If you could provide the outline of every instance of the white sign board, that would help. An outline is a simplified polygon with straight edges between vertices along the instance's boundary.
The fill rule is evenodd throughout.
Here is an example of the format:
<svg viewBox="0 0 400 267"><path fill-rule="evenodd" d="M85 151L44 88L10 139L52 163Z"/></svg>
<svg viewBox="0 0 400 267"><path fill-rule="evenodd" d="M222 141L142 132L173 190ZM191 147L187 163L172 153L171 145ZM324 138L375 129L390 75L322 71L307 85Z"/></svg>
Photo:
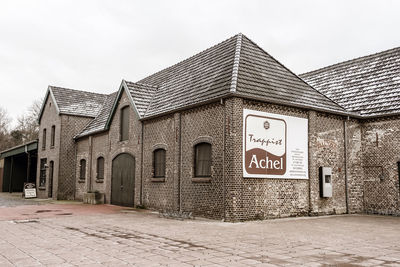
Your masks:
<svg viewBox="0 0 400 267"><path fill-rule="evenodd" d="M298 179L308 179L308 119L244 109L243 114L243 176L249 178L275 178Z"/></svg>
<svg viewBox="0 0 400 267"><path fill-rule="evenodd" d="M37 197L36 190L36 185L33 183L24 183L24 192L25 198L35 198Z"/></svg>

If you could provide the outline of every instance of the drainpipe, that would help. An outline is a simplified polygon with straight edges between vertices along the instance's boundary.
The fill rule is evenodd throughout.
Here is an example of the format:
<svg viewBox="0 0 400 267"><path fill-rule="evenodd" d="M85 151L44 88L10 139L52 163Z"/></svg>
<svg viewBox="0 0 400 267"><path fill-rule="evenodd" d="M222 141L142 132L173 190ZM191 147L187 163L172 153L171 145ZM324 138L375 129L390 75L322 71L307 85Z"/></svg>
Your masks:
<svg viewBox="0 0 400 267"><path fill-rule="evenodd" d="M140 187L140 205L143 206L143 168L144 168L143 164L144 160L143 161L144 151L143 147L144 145L144 123L142 120L141 124L142 128L141 133L141 170Z"/></svg>
<svg viewBox="0 0 400 267"><path fill-rule="evenodd" d="M221 98L221 103L224 107L223 108L223 114L224 118L223 125L223 142L222 140L223 145L222 158L222 170L223 190L223 216L224 222L226 219L226 189L225 176L226 178L225 171L225 158L226 150L225 152L226 146L226 136L225 138L226 132L226 104L224 100L222 99Z"/></svg>
<svg viewBox="0 0 400 267"><path fill-rule="evenodd" d="M348 154L347 147L348 139L347 141L348 136L347 131L347 122L349 119L349 117L343 121L344 133L344 159L345 179L345 192L346 210L347 215L349 212L348 187Z"/></svg>
<svg viewBox="0 0 400 267"><path fill-rule="evenodd" d="M180 112L179 114L179 137L178 141L179 148L178 153L179 151L178 175L178 197L179 213L183 212L182 211L182 205L181 200L182 202L181 193L181 179L182 161L182 147L181 143L182 137L182 125L181 121L182 117Z"/></svg>
<svg viewBox="0 0 400 267"><path fill-rule="evenodd" d="M89 136L89 160L88 158L89 164L89 186L88 184L89 191L92 191L92 161L93 145L93 141L92 136Z"/></svg>

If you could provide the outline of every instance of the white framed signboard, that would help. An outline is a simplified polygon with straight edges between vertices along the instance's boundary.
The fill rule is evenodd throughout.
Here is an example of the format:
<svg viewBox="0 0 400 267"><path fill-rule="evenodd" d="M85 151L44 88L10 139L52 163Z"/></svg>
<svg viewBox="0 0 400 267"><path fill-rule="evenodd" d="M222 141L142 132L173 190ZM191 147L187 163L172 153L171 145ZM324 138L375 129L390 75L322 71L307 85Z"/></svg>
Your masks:
<svg viewBox="0 0 400 267"><path fill-rule="evenodd" d="M245 109L243 111L243 176L247 178L274 178L297 179L308 179L308 119L301 118Z"/></svg>
<svg viewBox="0 0 400 267"><path fill-rule="evenodd" d="M24 183L24 194L26 199L29 198L35 198L37 197L36 192L36 185L33 183Z"/></svg>

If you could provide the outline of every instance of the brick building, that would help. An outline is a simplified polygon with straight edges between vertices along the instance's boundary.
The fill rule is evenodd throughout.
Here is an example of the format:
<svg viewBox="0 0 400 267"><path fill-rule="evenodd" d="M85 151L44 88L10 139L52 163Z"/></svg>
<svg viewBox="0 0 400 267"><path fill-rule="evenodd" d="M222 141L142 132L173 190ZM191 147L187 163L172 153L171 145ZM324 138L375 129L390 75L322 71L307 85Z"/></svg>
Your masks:
<svg viewBox="0 0 400 267"><path fill-rule="evenodd" d="M63 199L83 199L88 192L99 191L107 203L130 206L141 206L162 211L191 212L196 216L235 221L293 216L365 212L400 215L398 162L399 162L400 116L400 49L394 49L338 64L298 76L293 73L244 35L239 34L185 60L136 82L122 81L118 91L109 95L98 94L49 86L40 117L38 173L39 196Z"/></svg>

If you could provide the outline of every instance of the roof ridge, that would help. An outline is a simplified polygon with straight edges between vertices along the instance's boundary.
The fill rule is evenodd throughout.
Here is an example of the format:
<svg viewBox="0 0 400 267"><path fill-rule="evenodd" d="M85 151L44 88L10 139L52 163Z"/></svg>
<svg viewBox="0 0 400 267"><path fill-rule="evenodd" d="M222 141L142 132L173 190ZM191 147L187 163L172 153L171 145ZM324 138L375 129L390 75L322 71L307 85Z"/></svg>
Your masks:
<svg viewBox="0 0 400 267"><path fill-rule="evenodd" d="M157 85L147 84L149 83L138 82L134 82L125 80L125 82L135 84L141 85L148 86L156 88L158 88L158 87Z"/></svg>
<svg viewBox="0 0 400 267"><path fill-rule="evenodd" d="M299 73L300 76L312 74L317 73L320 71L322 71L326 70L335 66L344 65L348 63L353 61L354 62L366 59L367 58L377 56L381 54L387 53L389 52L390 53L397 50L400 50L400 47L395 47L389 49L363 56L357 57L339 62L329 65L310 71L300 74Z"/></svg>
<svg viewBox="0 0 400 267"><path fill-rule="evenodd" d="M237 39L235 52L233 65L232 70L232 79L231 83L230 92L236 92L237 83L239 66L240 59L240 55L242 42L242 33L238 33L240 34L237 34Z"/></svg>
<svg viewBox="0 0 400 267"><path fill-rule="evenodd" d="M68 90L79 92L83 92L88 93L100 95L106 96L109 94L100 93L89 91L77 89L68 88L64 87L49 85L50 88L55 88L59 89Z"/></svg>
<svg viewBox="0 0 400 267"><path fill-rule="evenodd" d="M160 73L163 72L168 69L171 69L179 64L180 64L196 57L197 57L203 53L214 48L219 45L227 41L236 37L237 35L237 34L220 42L197 53L196 54L182 60L170 66L164 68L159 71L156 72L141 79L137 82L140 82L150 77L155 76Z"/></svg>

